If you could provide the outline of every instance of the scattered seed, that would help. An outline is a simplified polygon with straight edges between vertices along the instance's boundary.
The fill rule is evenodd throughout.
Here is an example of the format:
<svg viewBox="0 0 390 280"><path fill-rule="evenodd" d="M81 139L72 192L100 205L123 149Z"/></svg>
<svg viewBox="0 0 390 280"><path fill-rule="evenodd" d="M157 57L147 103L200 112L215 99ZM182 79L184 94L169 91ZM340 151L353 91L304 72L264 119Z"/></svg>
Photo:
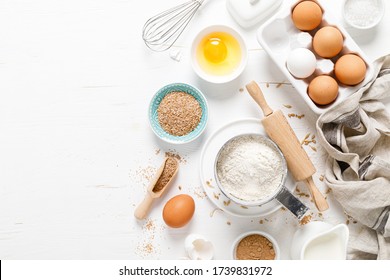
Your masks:
<svg viewBox="0 0 390 280"><path fill-rule="evenodd" d="M305 145L307 146L312 143L315 144L317 143L315 139L315 135L312 135L311 139L309 139L310 134L309 132L301 142L301 145Z"/></svg>
<svg viewBox="0 0 390 280"><path fill-rule="evenodd" d="M206 181L206 185L211 188L214 188L214 186L212 186L211 182L211 178L210 181Z"/></svg>
<svg viewBox="0 0 390 280"><path fill-rule="evenodd" d="M310 222L312 218L312 215L307 215L303 217L300 222L300 225L304 225Z"/></svg>
<svg viewBox="0 0 390 280"><path fill-rule="evenodd" d="M229 206L231 202L231 200L227 200L229 201L223 201L223 202L225 206Z"/></svg>
<svg viewBox="0 0 390 280"><path fill-rule="evenodd" d="M186 163L186 160L179 155L179 154L174 151L167 151L169 152L165 152L165 156L167 157L171 157L175 158L181 163Z"/></svg>

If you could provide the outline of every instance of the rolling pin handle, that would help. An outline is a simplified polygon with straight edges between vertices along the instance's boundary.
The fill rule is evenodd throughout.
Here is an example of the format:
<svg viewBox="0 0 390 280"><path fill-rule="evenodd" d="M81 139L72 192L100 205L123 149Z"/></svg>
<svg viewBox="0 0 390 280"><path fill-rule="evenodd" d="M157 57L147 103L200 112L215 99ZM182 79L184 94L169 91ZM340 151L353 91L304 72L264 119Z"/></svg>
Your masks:
<svg viewBox="0 0 390 280"><path fill-rule="evenodd" d="M255 81L251 81L250 83L246 85L246 87L248 91L251 96L255 101L261 108L265 117L266 117L272 114L273 112L272 108L270 108L266 101L262 92L259 86Z"/></svg>
<svg viewBox="0 0 390 280"><path fill-rule="evenodd" d="M305 180L305 182L308 187L314 202L317 208L320 212L327 210L329 207L329 206L325 198L321 192L319 191L314 182L311 176Z"/></svg>

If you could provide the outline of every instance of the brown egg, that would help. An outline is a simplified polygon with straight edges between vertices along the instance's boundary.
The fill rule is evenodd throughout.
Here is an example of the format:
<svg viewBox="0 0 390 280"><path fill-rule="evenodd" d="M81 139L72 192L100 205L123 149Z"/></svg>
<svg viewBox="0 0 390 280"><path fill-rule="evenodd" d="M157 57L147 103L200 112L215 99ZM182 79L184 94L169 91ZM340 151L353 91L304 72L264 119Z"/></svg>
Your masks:
<svg viewBox="0 0 390 280"><path fill-rule="evenodd" d="M341 51L343 47L343 43L344 39L341 33L337 28L330 26L326 26L317 31L313 39L313 47L315 52L320 56L324 58L331 58L337 55Z"/></svg>
<svg viewBox="0 0 390 280"><path fill-rule="evenodd" d="M321 105L326 105L331 103L337 98L338 94L338 88L339 88L337 83L336 80L329 76L325 75L320 75L313 79L310 83L308 87L308 93L310 97L316 104Z"/></svg>
<svg viewBox="0 0 390 280"><path fill-rule="evenodd" d="M335 65L335 74L337 79L342 83L346 85L355 85L363 81L365 77L367 68L365 63L362 58L356 55L352 54L348 54L343 56L338 59Z"/></svg>
<svg viewBox="0 0 390 280"><path fill-rule="evenodd" d="M174 197L169 200L165 205L163 209L163 219L165 223L169 226L173 228L178 228L182 227L188 223L191 219L194 213L195 209L195 204L193 199L190 195L182 194Z"/></svg>
<svg viewBox="0 0 390 280"><path fill-rule="evenodd" d="M295 26L299 29L303 31L309 31L314 29L319 26L322 20L323 13L319 5L312 1L303 1L298 4L293 10L292 15L292 19Z"/></svg>

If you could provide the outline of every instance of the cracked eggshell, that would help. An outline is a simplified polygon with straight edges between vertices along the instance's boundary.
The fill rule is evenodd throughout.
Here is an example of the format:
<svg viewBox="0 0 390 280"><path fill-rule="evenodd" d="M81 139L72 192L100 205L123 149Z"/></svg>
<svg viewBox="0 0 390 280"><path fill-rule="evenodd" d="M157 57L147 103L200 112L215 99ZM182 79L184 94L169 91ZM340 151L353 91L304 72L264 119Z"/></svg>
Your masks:
<svg viewBox="0 0 390 280"><path fill-rule="evenodd" d="M185 240L185 249L188 255L191 260L210 260L213 258L214 254L214 247L212 243L211 242L201 235L197 234L189 234Z"/></svg>

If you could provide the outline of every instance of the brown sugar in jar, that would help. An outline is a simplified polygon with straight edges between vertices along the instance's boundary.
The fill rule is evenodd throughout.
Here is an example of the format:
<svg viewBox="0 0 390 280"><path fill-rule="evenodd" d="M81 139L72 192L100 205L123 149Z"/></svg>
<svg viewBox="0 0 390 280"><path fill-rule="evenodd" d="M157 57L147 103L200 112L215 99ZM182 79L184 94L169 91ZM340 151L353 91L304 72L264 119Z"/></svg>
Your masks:
<svg viewBox="0 0 390 280"><path fill-rule="evenodd" d="M274 260L276 256L275 250L273 244L269 239L262 235L258 234L251 234L241 239L237 246L235 250L235 258L238 260Z"/></svg>

